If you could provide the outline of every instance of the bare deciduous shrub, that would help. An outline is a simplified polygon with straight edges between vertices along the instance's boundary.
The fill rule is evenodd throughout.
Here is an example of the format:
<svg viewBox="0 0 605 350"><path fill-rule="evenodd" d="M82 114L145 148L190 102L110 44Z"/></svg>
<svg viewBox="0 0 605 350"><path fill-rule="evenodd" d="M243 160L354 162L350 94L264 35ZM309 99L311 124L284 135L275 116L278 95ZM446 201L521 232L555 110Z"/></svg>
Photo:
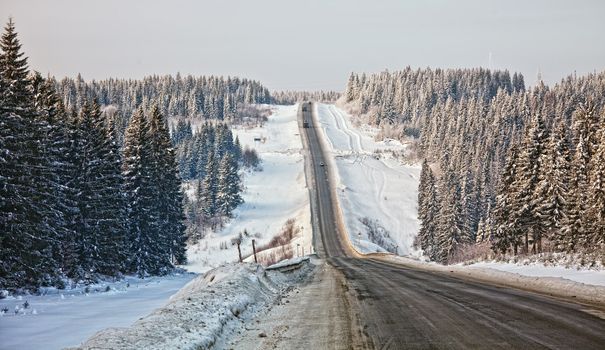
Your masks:
<svg viewBox="0 0 605 350"><path fill-rule="evenodd" d="M257 256L264 251L278 247L281 247L281 252L284 254L279 255L275 255L275 258L279 258L281 256L289 256L281 259L291 258L293 256L292 249L290 246L290 242L300 233L300 228L296 226L296 221L293 219L288 219L282 228L280 232L275 236L267 243L256 247ZM245 256L244 259L252 255L248 254L250 255ZM274 254L273 251L268 254Z"/></svg>
<svg viewBox="0 0 605 350"><path fill-rule="evenodd" d="M294 255L293 249L290 244L280 246L280 247L272 250L266 254L262 254L259 258L259 263L264 266L269 266L274 264L285 259L291 259Z"/></svg>
<svg viewBox="0 0 605 350"><path fill-rule="evenodd" d="M494 258L494 253L491 249L491 243L487 242L483 242L475 244L463 245L458 246L454 251L451 257L448 259L448 263L452 264L468 262L472 262L480 260L489 260Z"/></svg>
<svg viewBox="0 0 605 350"><path fill-rule="evenodd" d="M387 251L392 253L397 254L398 248L397 244L393 240L390 236L389 232L382 226L381 226L377 220L373 220L369 218L365 217L359 221L366 227L366 232L370 241L375 244L381 247Z"/></svg>

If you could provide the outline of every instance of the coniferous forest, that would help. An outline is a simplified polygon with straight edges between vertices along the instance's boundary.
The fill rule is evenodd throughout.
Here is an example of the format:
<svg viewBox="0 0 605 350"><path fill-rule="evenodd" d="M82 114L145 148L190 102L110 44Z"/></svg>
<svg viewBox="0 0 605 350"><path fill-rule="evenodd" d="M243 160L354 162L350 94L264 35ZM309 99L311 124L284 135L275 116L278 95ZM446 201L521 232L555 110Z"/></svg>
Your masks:
<svg viewBox="0 0 605 350"><path fill-rule="evenodd" d="M195 134L189 124L176 123L171 136L166 115L184 115L212 120L228 120L239 104L267 101L267 90L255 82L235 78L151 77L142 81L114 80L86 83L80 80L44 78L38 73L29 71L27 59L21 49L14 23L9 20L0 42L0 180L0 287L9 290L35 290L42 286L63 287L67 279L89 283L103 277L118 277L124 274L153 275L168 273L176 264L185 263L187 217L184 208L193 206L204 213L204 220L229 217L233 209L242 202L239 170L243 152L225 123L207 123ZM200 199L193 205L183 197L180 171L186 180L197 180Z"/></svg>
<svg viewBox="0 0 605 350"><path fill-rule="evenodd" d="M602 188L605 147L605 73L571 76L550 88L540 81L530 89L526 89L523 75L480 69L433 70L408 68L402 71L367 75L351 74L343 98L350 109L363 117L365 121L380 127L387 136L414 141L409 157L422 162L418 201L418 209L421 228L416 243L431 260L448 263L466 260L477 247L486 247L498 254L526 254L546 251L588 254L603 260L605 254L605 193Z"/></svg>

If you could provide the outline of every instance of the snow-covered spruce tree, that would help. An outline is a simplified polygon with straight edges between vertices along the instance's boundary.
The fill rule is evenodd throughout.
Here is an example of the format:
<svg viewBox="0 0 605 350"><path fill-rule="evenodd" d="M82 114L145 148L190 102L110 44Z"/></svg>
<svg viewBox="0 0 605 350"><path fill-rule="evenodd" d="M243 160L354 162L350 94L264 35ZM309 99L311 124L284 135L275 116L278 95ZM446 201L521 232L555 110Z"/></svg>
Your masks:
<svg viewBox="0 0 605 350"><path fill-rule="evenodd" d="M487 213L488 213L486 217L480 219L477 225L477 233L475 239L476 243L488 242L492 242L494 238L494 227L492 215L491 205L489 203Z"/></svg>
<svg viewBox="0 0 605 350"><path fill-rule="evenodd" d="M576 161L585 164L576 170L584 173L578 176L587 182L579 187L581 191L579 199L582 203L578 210L585 213L581 217L584 234L580 234L577 242L584 251L592 251L599 246L599 242L597 231L601 231L592 220L598 211L599 194L595 194L592 190L599 191L599 167L601 167L603 158L598 158L598 152L601 147L600 142L602 140L601 133L605 132L603 126L599 131L599 127L603 122L599 117L595 103L590 99L586 103L582 105L578 113L575 114L574 129L575 135L585 140L582 147L576 147L577 157ZM593 216L590 215L591 207L593 207Z"/></svg>
<svg viewBox="0 0 605 350"><path fill-rule="evenodd" d="M590 251L598 251L605 256L605 128L600 133L600 140L599 145L592 159L591 186L591 190L589 196L589 206L586 212L588 227L588 231L586 239L585 248Z"/></svg>
<svg viewBox="0 0 605 350"><path fill-rule="evenodd" d="M475 187L475 182L472 171L469 167L461 181L461 205L462 215L461 219L463 223L462 228L463 230L462 235L467 241L472 242L476 241L476 237L479 219L478 216L479 211L478 207L481 198L476 196L474 191Z"/></svg>
<svg viewBox="0 0 605 350"><path fill-rule="evenodd" d="M204 217L206 218L206 221L210 221L214 218L218 211L217 204L218 182L218 168L216 159L213 148L208 156L208 157L205 169L205 176L203 182L203 189L202 196L198 200L200 201ZM210 224L213 227L217 225L214 222Z"/></svg>
<svg viewBox="0 0 605 350"><path fill-rule="evenodd" d="M185 229L184 225L183 198L181 191L181 182L178 172L175 154L171 144L166 122L158 107L153 106L150 113L150 139L153 163L152 179L155 183L156 192L155 201L160 225L158 238L162 244L160 248L162 259L162 264L168 267L175 263L182 264L186 261L185 251L186 245Z"/></svg>
<svg viewBox="0 0 605 350"><path fill-rule="evenodd" d="M77 211L70 218L70 229L74 236L66 239L66 252L65 269L68 276L77 280L94 281L96 275L116 275L124 270L123 262L127 253L124 248L126 231L126 202L123 196L123 178L121 172L121 160L118 153L118 148L111 138L106 126L105 120L98 104L94 102L91 104L85 103L74 124L75 128L70 153L73 171L69 183L75 195L74 199L77 205Z"/></svg>
<svg viewBox="0 0 605 350"><path fill-rule="evenodd" d="M570 167L569 143L567 137L567 127L562 120L557 123L556 129L551 135L541 163L544 167L539 176L539 182L534 194L533 204L536 206L535 210L538 218L543 226L547 238L554 242L557 238L562 226L565 209Z"/></svg>
<svg viewBox="0 0 605 350"><path fill-rule="evenodd" d="M517 193L517 165L519 152L517 147L513 146L510 150L501 178L496 199L496 206L493 213L494 227L492 246L493 251L504 254L512 248L513 253L517 254L518 247L521 243L521 233L517 226L518 219L516 216L517 212L515 206Z"/></svg>
<svg viewBox="0 0 605 350"><path fill-rule="evenodd" d="M418 213L421 225L420 230L416 239L416 245L420 247L423 251L425 256L432 260L437 259L436 252L437 252L435 235L437 230L437 217L439 210L439 200L437 197L437 191L434 174L425 159L422 166L421 177L421 185L419 189L419 202Z"/></svg>
<svg viewBox="0 0 605 350"><path fill-rule="evenodd" d="M226 217L231 217L232 211L243 202L240 192L241 192L241 181L238 172L237 162L231 153L226 153L223 157L220 163L218 173L218 183L216 200L217 212L219 214Z"/></svg>
<svg viewBox="0 0 605 350"><path fill-rule="evenodd" d="M179 119L176 124L172 131L172 135L171 139L174 146L177 146L184 141L191 139L192 135L191 123L183 119Z"/></svg>
<svg viewBox="0 0 605 350"><path fill-rule="evenodd" d="M422 163L420 176L419 180L418 195L418 210L419 214L422 212L425 206L425 199L428 192L427 187L429 183L429 180L432 175L432 171L426 159L424 159Z"/></svg>
<svg viewBox="0 0 605 350"><path fill-rule="evenodd" d="M73 180L78 171L76 167L79 154L74 154L74 148L72 144L72 136L76 131L75 124L71 123L58 96L55 94L53 84L42 77L39 73L35 73L32 78L33 101L38 124L42 129L41 138L39 142L41 153L47 161L47 166L44 170L44 177L52 186L48 188L51 196L51 205L59 214L52 228L54 235L54 240L48 243L52 250L51 264L56 267L51 276L56 279L51 285L63 285L61 279L68 270L69 262L70 242L75 241L75 233L73 229L73 224L78 214L78 203L79 199L77 190L74 186ZM73 265L78 264L76 258Z"/></svg>
<svg viewBox="0 0 605 350"><path fill-rule="evenodd" d="M357 92L358 84L358 79L357 74L353 73L351 73L344 93L345 99L346 102L350 102L358 98Z"/></svg>
<svg viewBox="0 0 605 350"><path fill-rule="evenodd" d="M148 122L141 108L132 117L126 132L123 154L123 174L125 182L125 188L128 204L128 218L129 230L127 238L129 245L129 266L128 270L142 276L159 273L162 266L158 250L161 243L158 240L160 225L157 213L155 200L156 190L153 176L153 158L149 140L150 135Z"/></svg>
<svg viewBox="0 0 605 350"><path fill-rule="evenodd" d="M27 59L23 55L12 18L7 24L0 40L0 164L0 246L0 288L15 289L21 287L35 290L39 285L50 283L49 279L57 273L56 264L53 258L54 244L57 240L55 229L60 226L60 215L55 206L57 202L52 197L54 184L45 175L50 168L40 141L44 139L45 125L36 120L31 82L28 77Z"/></svg>
<svg viewBox="0 0 605 350"><path fill-rule="evenodd" d="M564 216L564 221L561 234L557 241L559 249L569 252L574 252L581 248L586 248L589 244L590 228L589 219L586 214L587 210L591 205L589 193L590 189L589 178L591 174L592 159L597 149L598 145L596 138L598 121L596 116L595 107L591 102L584 105L573 115L574 119L573 129L575 145L575 152L571 163L572 173L566 198L566 204Z"/></svg>
<svg viewBox="0 0 605 350"><path fill-rule="evenodd" d="M124 190L125 181L122 172L122 158L116 131L113 124L108 123L95 100L92 106L94 128L99 135L101 142L99 146L99 164L97 168L98 174L98 187L97 194L102 204L97 215L100 217L99 223L101 234L99 252L100 260L97 265L99 272L104 275L114 276L126 270L126 261L129 253L127 249L128 225L128 205Z"/></svg>
<svg viewBox="0 0 605 350"><path fill-rule="evenodd" d="M532 242L532 252L541 251L541 241L545 227L540 214L539 209L545 199L535 190L539 187L540 177L545 170L545 163L546 148L548 141L548 135L541 114L535 114L532 120L523 142L523 148L519 156L517 172L517 181L515 203L517 223L518 228L524 232L524 252L529 253L529 239L531 234Z"/></svg>
<svg viewBox="0 0 605 350"><path fill-rule="evenodd" d="M586 202L587 198L587 191L589 187L588 181L587 166L585 160L587 157L587 150L585 141L582 135L580 135L571 164L572 171L569 184L570 188L565 198L566 203L562 231L558 243L559 249L568 252L575 252L580 244L586 236L587 226L587 219L585 215L588 203Z"/></svg>
<svg viewBox="0 0 605 350"><path fill-rule="evenodd" d="M457 248L462 245L471 243L470 238L463 235L465 231L463 226L464 224L462 216L462 208L460 199L461 195L459 186L456 186L457 180L455 173L449 168L442 166L442 169L445 173L438 187L440 189L439 196L440 202L439 206L440 210L436 218L435 242L436 242L434 255L437 261L445 264L449 262L455 253Z"/></svg>

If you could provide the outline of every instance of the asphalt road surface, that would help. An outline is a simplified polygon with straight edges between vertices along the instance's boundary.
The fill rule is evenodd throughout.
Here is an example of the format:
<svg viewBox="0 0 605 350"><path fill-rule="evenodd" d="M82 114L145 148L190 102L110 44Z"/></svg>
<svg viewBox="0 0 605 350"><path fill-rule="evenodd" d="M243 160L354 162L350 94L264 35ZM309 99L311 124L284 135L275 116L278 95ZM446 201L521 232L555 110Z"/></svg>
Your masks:
<svg viewBox="0 0 605 350"><path fill-rule="evenodd" d="M399 349L605 349L605 322L603 310L515 289L499 287L464 280L437 273L413 269L372 259L355 257L342 245L334 208L329 178L330 169L318 135L317 120L312 114L312 103L304 103L301 109L300 121L308 123L308 128L303 127L309 149L313 179L310 183L313 189L314 210L313 215L320 235L314 240L318 255L344 274L349 288L353 289L357 298L356 315L360 329L351 331L363 335L365 341L349 345L353 348Z"/></svg>

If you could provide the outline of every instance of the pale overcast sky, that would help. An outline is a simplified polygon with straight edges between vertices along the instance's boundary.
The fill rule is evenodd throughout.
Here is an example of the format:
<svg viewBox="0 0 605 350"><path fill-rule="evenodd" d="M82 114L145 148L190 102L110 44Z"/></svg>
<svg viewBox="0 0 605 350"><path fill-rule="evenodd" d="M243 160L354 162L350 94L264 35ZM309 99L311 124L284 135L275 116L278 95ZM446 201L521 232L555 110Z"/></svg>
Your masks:
<svg viewBox="0 0 605 350"><path fill-rule="evenodd" d="M112 77L137 78L151 74L210 74L233 75L258 79L271 89L342 89L351 70L371 72L400 69L408 65L415 67L491 67L523 72L527 83L534 84L539 70L546 82L553 83L574 72L581 73L605 70L605 0L515 0L499 1L477 0L379 0L369 1L347 0L205 0L201 1L185 0L101 0L97 1L77 0L0 0L0 14L4 22L13 17L31 68L60 77L81 73L86 80Z"/></svg>

